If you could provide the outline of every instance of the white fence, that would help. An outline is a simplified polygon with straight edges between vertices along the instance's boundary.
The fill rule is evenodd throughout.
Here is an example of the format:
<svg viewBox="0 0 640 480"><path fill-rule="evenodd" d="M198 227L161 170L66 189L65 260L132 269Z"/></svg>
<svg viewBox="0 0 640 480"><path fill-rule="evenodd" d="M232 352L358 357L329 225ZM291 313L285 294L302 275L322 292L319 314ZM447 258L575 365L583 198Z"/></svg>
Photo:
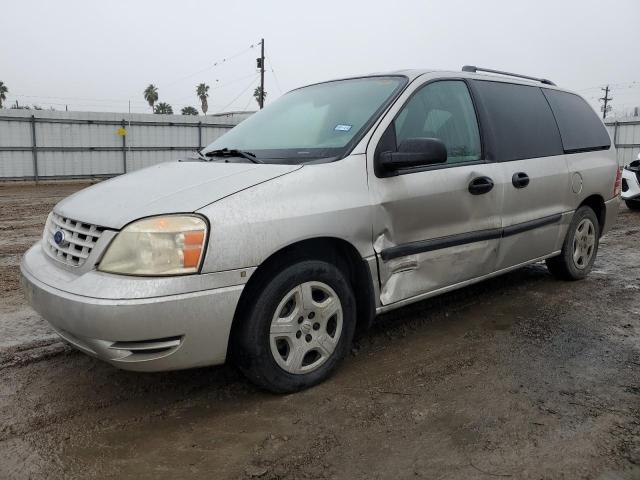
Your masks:
<svg viewBox="0 0 640 480"><path fill-rule="evenodd" d="M618 162L620 166L626 165L637 158L640 151L640 118L636 117L632 117L625 119L619 119L606 123L607 128L616 146Z"/></svg>
<svg viewBox="0 0 640 480"><path fill-rule="evenodd" d="M210 143L254 112L238 112L209 116L196 116L39 111L27 110L0 110L0 180L99 177L108 177L142 168L150 165L183 157ZM616 146L619 165L625 165L636 159L640 151L640 120L637 116L605 123Z"/></svg>
<svg viewBox="0 0 640 480"><path fill-rule="evenodd" d="M183 157L210 143L253 112L236 112L213 116L196 116L75 112L36 111L30 110L0 110L0 179L35 179L95 177L112 176L142 168L150 165Z"/></svg>

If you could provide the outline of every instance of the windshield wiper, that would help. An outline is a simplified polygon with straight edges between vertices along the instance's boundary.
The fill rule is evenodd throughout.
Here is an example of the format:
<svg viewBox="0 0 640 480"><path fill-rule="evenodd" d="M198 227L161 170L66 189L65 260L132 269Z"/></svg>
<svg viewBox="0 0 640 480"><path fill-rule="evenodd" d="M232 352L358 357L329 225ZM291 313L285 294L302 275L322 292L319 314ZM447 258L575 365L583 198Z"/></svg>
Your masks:
<svg viewBox="0 0 640 480"><path fill-rule="evenodd" d="M235 149L222 148L224 149L213 150L200 155L208 158L213 157L239 157L247 159L254 163L259 164L265 163L258 159L255 154L251 153L251 152Z"/></svg>
<svg viewBox="0 0 640 480"><path fill-rule="evenodd" d="M210 159L205 156L202 152L202 149L198 149L200 150L195 150L195 152L198 158L205 161L210 161Z"/></svg>

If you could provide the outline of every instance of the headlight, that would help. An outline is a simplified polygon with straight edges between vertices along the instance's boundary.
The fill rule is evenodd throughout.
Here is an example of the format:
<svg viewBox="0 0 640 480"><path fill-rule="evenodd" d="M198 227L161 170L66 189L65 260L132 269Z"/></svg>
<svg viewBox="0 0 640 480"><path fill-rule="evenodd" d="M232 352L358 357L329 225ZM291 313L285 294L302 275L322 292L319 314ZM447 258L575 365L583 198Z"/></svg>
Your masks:
<svg viewBox="0 0 640 480"><path fill-rule="evenodd" d="M99 271L122 274L153 276L186 274L198 272L204 253L207 230L207 223L197 215L169 216L153 217L137 221L126 226L112 241L98 267Z"/></svg>

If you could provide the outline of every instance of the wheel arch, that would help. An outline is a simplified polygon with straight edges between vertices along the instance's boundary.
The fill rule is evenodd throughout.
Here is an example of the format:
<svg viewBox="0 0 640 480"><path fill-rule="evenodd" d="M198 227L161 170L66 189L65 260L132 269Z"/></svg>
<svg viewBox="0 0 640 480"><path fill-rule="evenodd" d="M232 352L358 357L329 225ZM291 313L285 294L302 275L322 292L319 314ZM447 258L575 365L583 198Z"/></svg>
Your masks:
<svg viewBox="0 0 640 480"><path fill-rule="evenodd" d="M606 219L606 208L604 200L602 196L598 194L593 194L584 199L578 207L579 208L583 206L589 206L594 212L598 220L600 233L601 235L604 228Z"/></svg>
<svg viewBox="0 0 640 480"><path fill-rule="evenodd" d="M352 287L356 302L356 335L361 334L367 330L371 325L375 316L375 292L372 275L367 263L351 243L343 239L335 237L317 237L299 241L279 249L258 266L257 270L253 273L245 286L239 300L232 323L228 352L232 349L233 339L245 313L252 303L250 299L265 286L276 271L295 262L312 259L326 261L335 265L344 272Z"/></svg>

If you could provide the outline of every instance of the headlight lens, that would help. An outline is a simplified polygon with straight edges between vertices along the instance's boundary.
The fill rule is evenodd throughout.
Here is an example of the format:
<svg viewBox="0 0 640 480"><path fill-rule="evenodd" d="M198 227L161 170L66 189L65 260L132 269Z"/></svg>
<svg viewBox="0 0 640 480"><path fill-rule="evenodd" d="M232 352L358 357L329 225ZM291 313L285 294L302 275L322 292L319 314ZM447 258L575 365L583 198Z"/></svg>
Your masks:
<svg viewBox="0 0 640 480"><path fill-rule="evenodd" d="M112 241L98 267L100 271L121 274L153 276L190 274L197 272L204 254L207 226L206 222L198 216L171 216L153 217L137 221L126 226Z"/></svg>

